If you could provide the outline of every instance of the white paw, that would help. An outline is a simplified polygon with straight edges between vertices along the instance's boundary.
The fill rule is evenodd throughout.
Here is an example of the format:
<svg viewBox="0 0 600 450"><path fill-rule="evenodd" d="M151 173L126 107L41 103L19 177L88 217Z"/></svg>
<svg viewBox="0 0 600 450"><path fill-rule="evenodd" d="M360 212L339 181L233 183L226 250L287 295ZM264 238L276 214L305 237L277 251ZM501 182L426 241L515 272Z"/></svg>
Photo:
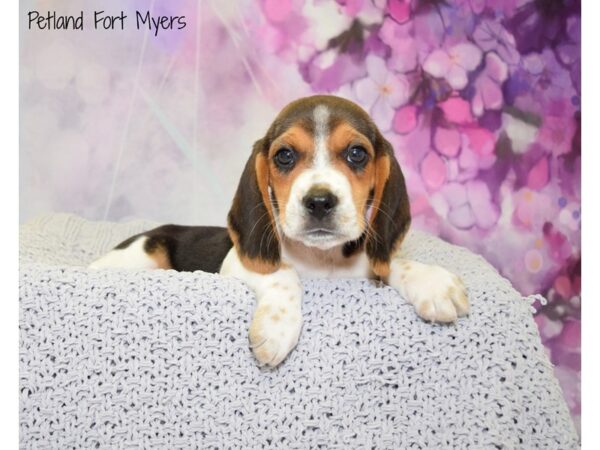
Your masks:
<svg viewBox="0 0 600 450"><path fill-rule="evenodd" d="M422 264L414 261L400 260L393 260L389 281L391 286L399 290L408 301L413 304L417 313L421 318L433 322L453 322L459 317L467 315L469 311L469 304L466 289L460 277L439 266Z"/></svg>
<svg viewBox="0 0 600 450"><path fill-rule="evenodd" d="M302 324L302 317L299 302L291 302L279 301L275 303L271 303L263 301L259 302L254 314L249 330L249 336L250 346L257 360L263 365L268 365L272 367L279 365L297 344Z"/></svg>

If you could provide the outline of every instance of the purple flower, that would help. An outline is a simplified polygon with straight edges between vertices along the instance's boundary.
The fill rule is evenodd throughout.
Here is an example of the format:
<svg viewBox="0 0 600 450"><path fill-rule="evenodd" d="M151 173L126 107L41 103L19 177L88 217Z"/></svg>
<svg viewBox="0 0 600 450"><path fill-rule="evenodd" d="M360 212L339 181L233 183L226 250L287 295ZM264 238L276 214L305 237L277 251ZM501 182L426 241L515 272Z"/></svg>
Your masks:
<svg viewBox="0 0 600 450"><path fill-rule="evenodd" d="M500 15L503 14L507 16L511 15L519 0L468 0L469 3L473 12L474 13L479 15L488 10L492 12L496 15Z"/></svg>
<svg viewBox="0 0 600 450"><path fill-rule="evenodd" d="M388 62L390 68L400 73L403 73L415 70L418 63L418 56L419 42L412 37L411 32L412 27L410 25L400 26L394 20L386 19L383 23L379 32L380 39L391 48L391 55Z"/></svg>
<svg viewBox="0 0 600 450"><path fill-rule="evenodd" d="M385 62L382 58L370 54L366 59L366 65L368 77L359 80L354 83L354 90L356 97L365 108L369 109L375 122L381 127L383 131L389 129L395 113L395 109L404 104L408 101L410 94L410 85L406 77L396 74L388 69Z"/></svg>
<svg viewBox="0 0 600 450"><path fill-rule="evenodd" d="M429 74L438 78L444 78L450 85L454 89L460 90L466 87L468 82L467 73L473 70L479 65L482 55L481 50L473 44L466 42L453 46L447 50L441 49L434 50L426 59L423 65L423 69Z"/></svg>
<svg viewBox="0 0 600 450"><path fill-rule="evenodd" d="M521 6L511 18L507 20L505 25L515 36L517 48L523 56L532 52L540 52L548 46L552 46L558 43L565 32L566 28L566 21L570 13L576 12L579 8L578 1L560 0L535 0Z"/></svg>
<svg viewBox="0 0 600 450"><path fill-rule="evenodd" d="M411 0L388 0L387 7L387 11L394 20L401 24L406 22L410 19L411 15Z"/></svg>
<svg viewBox="0 0 600 450"><path fill-rule="evenodd" d="M497 21L488 19L484 19L477 27L473 34L473 38L476 44L485 52L492 51L496 52L501 59L508 65L516 65L520 60L520 55L515 46L515 37L510 33Z"/></svg>
<svg viewBox="0 0 600 450"><path fill-rule="evenodd" d="M506 65L497 54L492 52L486 54L485 61L485 66L483 70L479 75L475 82L475 94L472 100L472 108L475 116L481 116L485 110L499 110L503 105L502 83L508 78L508 69Z"/></svg>
<svg viewBox="0 0 600 450"><path fill-rule="evenodd" d="M580 53L581 43L581 21L579 17L570 17L567 22L567 29L568 39L567 39L557 47L557 57L563 65L570 67L571 80L576 91L580 95L581 85L581 57Z"/></svg>
<svg viewBox="0 0 600 450"><path fill-rule="evenodd" d="M452 182L447 184L441 189L436 197L436 209L455 227L459 229L469 229L475 226L482 230L487 230L493 227L497 222L500 216L500 212L498 206L494 203L489 189L486 184L481 181L474 180L463 184Z"/></svg>

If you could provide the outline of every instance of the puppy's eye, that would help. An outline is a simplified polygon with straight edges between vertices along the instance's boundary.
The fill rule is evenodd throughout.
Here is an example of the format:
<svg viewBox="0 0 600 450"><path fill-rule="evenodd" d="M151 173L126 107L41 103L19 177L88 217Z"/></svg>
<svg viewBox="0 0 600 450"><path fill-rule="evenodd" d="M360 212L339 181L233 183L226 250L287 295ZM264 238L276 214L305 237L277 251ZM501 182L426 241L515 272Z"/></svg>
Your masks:
<svg viewBox="0 0 600 450"><path fill-rule="evenodd" d="M366 150L361 146L352 146L347 149L346 158L350 165L357 168L361 168L365 166L368 160L368 154Z"/></svg>
<svg viewBox="0 0 600 450"><path fill-rule="evenodd" d="M292 149L284 147L278 150L274 156L274 160L277 166L282 169L289 169L293 166L296 161L297 156L296 152Z"/></svg>

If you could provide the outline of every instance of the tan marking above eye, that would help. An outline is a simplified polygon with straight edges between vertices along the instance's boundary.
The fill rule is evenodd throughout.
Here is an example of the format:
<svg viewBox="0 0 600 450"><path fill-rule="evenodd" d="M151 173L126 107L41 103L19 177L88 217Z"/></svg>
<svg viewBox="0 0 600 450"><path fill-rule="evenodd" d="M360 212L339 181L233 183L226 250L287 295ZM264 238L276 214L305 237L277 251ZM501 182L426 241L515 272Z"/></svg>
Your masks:
<svg viewBox="0 0 600 450"><path fill-rule="evenodd" d="M332 165L346 176L351 184L353 200L361 221L366 212L366 208L370 193L375 185L375 178L376 174L374 162L375 158L375 151L369 139L346 122L341 122L329 135L327 144L328 148L332 155ZM353 170L342 156L343 152L351 145L359 145L363 147L369 155L369 160L365 167L359 171Z"/></svg>
<svg viewBox="0 0 600 450"><path fill-rule="evenodd" d="M335 127L329 135L327 144L329 151L335 155L339 155L351 145L359 145L365 148L369 155L370 159L373 159L375 153L372 145L368 138L358 131L347 122L343 122Z"/></svg>
<svg viewBox="0 0 600 450"><path fill-rule="evenodd" d="M315 144L313 135L300 126L294 125L275 139L269 149L269 160L277 153L277 151L283 147L291 147L304 157L308 157L308 159L312 159Z"/></svg>
<svg viewBox="0 0 600 450"><path fill-rule="evenodd" d="M286 209L292 185L295 180L310 164L313 158L315 144L313 135L304 128L298 125L294 125L273 141L269 149L269 160L270 182L273 191L278 205L280 218L284 222ZM277 168L273 160L273 156L283 147L292 147L298 154L298 158L295 164L289 171L283 172Z"/></svg>

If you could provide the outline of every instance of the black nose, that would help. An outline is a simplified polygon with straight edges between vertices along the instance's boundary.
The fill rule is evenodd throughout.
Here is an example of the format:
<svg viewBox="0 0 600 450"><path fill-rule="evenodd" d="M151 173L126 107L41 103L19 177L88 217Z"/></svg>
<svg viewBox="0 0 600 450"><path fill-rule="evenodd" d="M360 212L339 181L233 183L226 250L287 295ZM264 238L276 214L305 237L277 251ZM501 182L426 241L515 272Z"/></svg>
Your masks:
<svg viewBox="0 0 600 450"><path fill-rule="evenodd" d="M322 219L330 213L338 203L338 198L327 190L318 189L320 190L312 190L304 197L303 201L304 205L312 216L318 219Z"/></svg>

